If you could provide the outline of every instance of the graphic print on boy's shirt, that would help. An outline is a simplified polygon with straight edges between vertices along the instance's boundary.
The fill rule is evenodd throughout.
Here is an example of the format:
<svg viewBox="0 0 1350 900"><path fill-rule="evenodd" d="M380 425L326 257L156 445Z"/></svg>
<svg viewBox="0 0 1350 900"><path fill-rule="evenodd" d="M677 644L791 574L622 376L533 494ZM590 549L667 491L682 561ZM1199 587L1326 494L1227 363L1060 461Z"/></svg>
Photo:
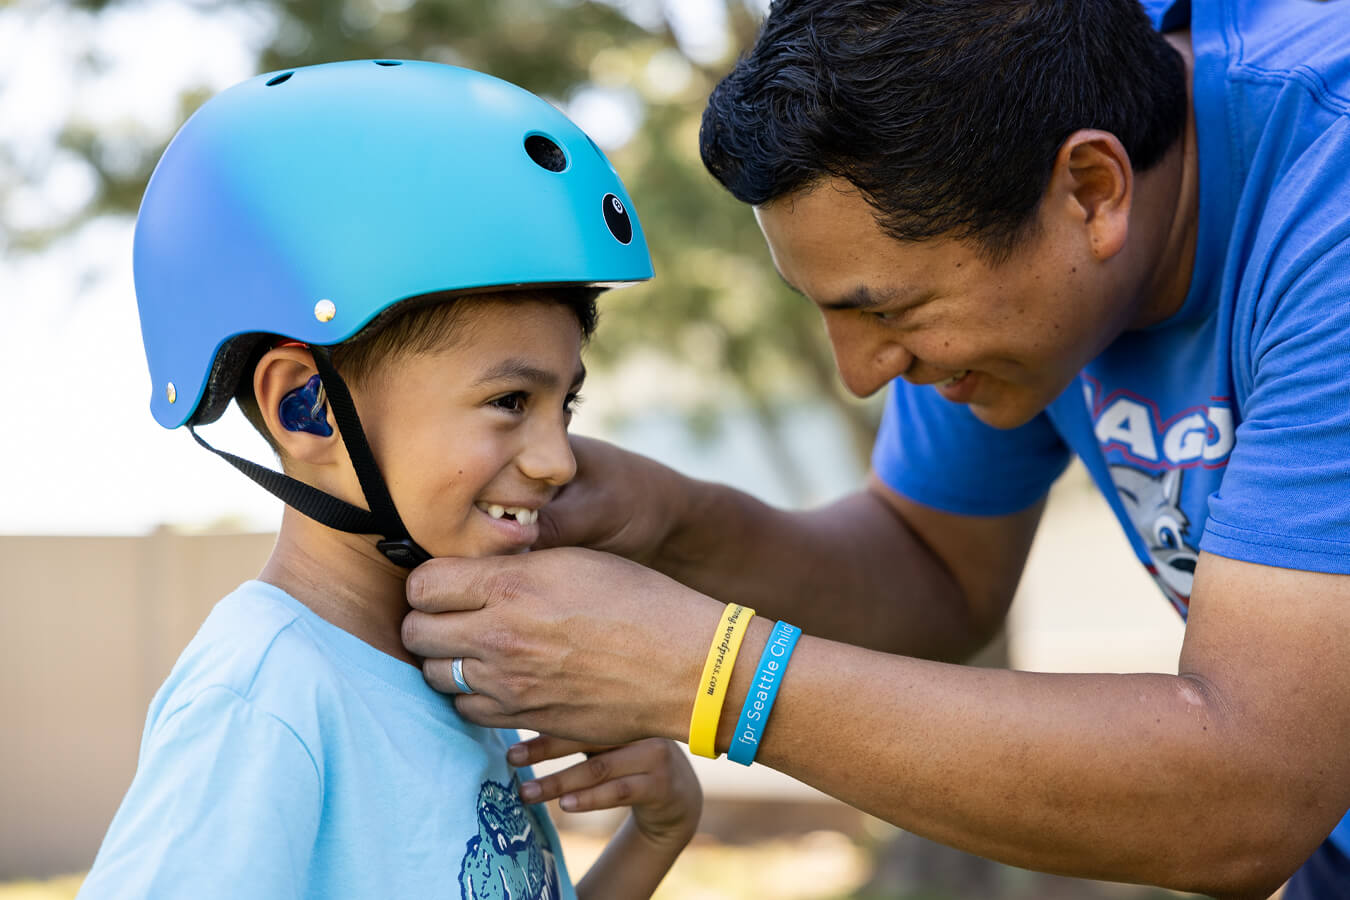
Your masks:
<svg viewBox="0 0 1350 900"><path fill-rule="evenodd" d="M559 878L553 854L541 834L533 808L524 806L518 798L518 782L515 778L510 785L486 781L480 787L477 805L478 833L467 842L460 870L461 897L465 900L560 900Z"/></svg>

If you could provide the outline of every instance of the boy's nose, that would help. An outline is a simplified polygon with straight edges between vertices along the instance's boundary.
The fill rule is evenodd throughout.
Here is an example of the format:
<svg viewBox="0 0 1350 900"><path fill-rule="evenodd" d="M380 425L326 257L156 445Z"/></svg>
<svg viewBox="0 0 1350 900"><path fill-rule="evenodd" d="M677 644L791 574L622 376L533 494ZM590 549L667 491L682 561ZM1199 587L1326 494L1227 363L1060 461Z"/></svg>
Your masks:
<svg viewBox="0 0 1350 900"><path fill-rule="evenodd" d="M565 428L541 427L533 431L518 457L518 466L523 475L533 480L541 481L553 486L561 486L571 481L576 474L577 466Z"/></svg>

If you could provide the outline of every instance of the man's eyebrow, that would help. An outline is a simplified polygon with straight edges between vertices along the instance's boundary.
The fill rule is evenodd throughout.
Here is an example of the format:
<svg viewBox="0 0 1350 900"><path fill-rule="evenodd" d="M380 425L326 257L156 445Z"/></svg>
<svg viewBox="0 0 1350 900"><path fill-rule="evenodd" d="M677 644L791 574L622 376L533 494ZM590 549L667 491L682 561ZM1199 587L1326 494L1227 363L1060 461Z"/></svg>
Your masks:
<svg viewBox="0 0 1350 900"><path fill-rule="evenodd" d="M911 295L886 290L880 297L865 285L858 285L841 297L833 300L817 303L822 309L839 311L858 310L871 310L890 303L899 298L904 299L907 306ZM804 292L787 280L775 266L775 270L786 286L798 295L805 296Z"/></svg>
<svg viewBox="0 0 1350 900"><path fill-rule="evenodd" d="M869 310L881 306L886 298L877 297L866 285L858 285L850 291L837 299L822 302L818 304L821 308L831 310Z"/></svg>
<svg viewBox="0 0 1350 900"><path fill-rule="evenodd" d="M507 380L526 382L538 388L551 389L559 387L559 379L555 373L538 367L526 360L511 358L499 362L481 374L473 383L474 387ZM581 364L573 377L570 386L577 387L584 382L586 375L586 368Z"/></svg>

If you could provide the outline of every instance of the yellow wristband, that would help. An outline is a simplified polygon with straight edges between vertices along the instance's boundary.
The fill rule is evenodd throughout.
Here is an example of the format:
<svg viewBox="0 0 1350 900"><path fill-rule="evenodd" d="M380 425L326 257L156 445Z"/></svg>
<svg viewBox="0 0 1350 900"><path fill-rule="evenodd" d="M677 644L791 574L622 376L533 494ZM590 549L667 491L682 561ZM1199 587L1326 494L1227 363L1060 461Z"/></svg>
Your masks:
<svg viewBox="0 0 1350 900"><path fill-rule="evenodd" d="M689 747L692 753L709 758L716 758L715 740L721 712L734 664L754 610L738 604L729 604L725 609L709 650L694 704L690 727Z"/></svg>

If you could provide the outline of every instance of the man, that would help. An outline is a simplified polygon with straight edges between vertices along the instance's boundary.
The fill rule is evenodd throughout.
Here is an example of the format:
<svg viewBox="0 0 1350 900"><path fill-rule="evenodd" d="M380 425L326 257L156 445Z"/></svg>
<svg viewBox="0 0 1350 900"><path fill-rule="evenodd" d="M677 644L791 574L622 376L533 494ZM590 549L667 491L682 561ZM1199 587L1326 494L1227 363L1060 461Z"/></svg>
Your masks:
<svg viewBox="0 0 1350 900"><path fill-rule="evenodd" d="M696 483L612 447L577 441L581 476L545 516L554 543L581 543L650 567L583 550L554 550L494 564L433 561L412 577L404 636L433 685L449 690L452 657L476 694L455 701L470 719L604 742L684 734L702 661L723 603L738 602L804 627L757 758L906 829L1015 865L1081 876L1149 883L1226 897L1265 897L1297 870L1285 898L1350 896L1349 827L1329 837L1350 804L1350 661L1342 650L1350 631L1350 386L1340 371L1350 343L1350 7L1300 0L1156 4L1146 13L1134 0L846 2L776 3L755 46L711 96L701 143L710 171L754 211L781 275L821 309L844 383L861 396L892 384L867 489L819 511L774 511L728 488ZM999 627L1015 589L1048 487L1073 452L1082 458L1167 598L1189 622L1177 675L1054 675L976 670L928 660L960 660ZM753 660L768 640L769 622L752 619L742 658ZM752 661L733 671L729 709L750 694ZM717 750L731 744L735 712L721 716Z"/></svg>

